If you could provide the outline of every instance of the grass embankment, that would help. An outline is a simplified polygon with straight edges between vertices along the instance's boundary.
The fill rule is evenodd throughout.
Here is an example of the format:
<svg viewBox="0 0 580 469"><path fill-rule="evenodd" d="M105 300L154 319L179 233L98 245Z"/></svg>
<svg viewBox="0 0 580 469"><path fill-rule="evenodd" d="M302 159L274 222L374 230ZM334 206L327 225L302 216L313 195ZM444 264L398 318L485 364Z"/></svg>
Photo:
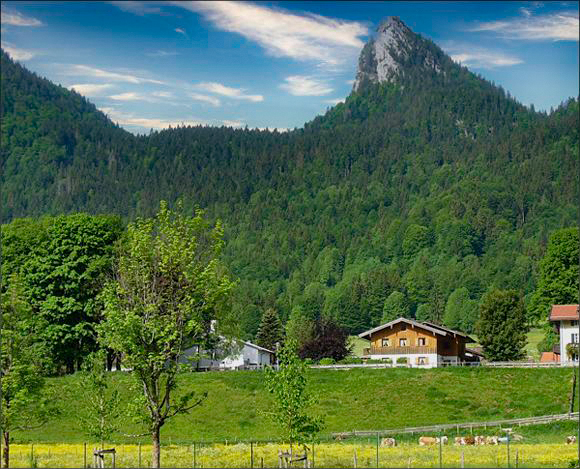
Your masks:
<svg viewBox="0 0 580 469"><path fill-rule="evenodd" d="M563 413L568 411L568 398L571 387L572 369L500 369L475 368L443 368L429 370L407 369L357 369L345 371L308 370L309 388L318 395L318 402L314 411L325 416L326 425L324 433L358 430L377 430L410 426L492 420ZM207 390L209 394L204 404L187 415L177 417L163 426L162 437L165 442L189 444L193 441L208 441L263 440L279 438L279 430L275 424L262 414L272 402L263 384L264 375L260 372L213 372L209 373L187 373L181 376L181 387L198 391ZM13 433L15 442L39 442L80 443L88 440L79 425L79 415L87 404L77 376L49 379L50 384L57 387L59 403L63 410L59 418L34 431ZM115 385L127 402L130 375L120 372L111 374ZM128 421L123 427L123 433L133 434L142 432ZM118 436L116 442L136 442L133 438Z"/></svg>
<svg viewBox="0 0 580 469"><path fill-rule="evenodd" d="M379 462L374 442L351 442L316 444L314 448L314 467L348 468L401 467L439 467L439 450L437 446L422 447L416 443L404 443L392 448L379 448ZM282 445L274 443L252 445L242 443L236 444L196 445L195 454L191 445L181 445L161 446L161 467L252 467L252 451L253 455L253 467L279 467L277 454ZM11 450L11 467L58 467L63 468L84 467L84 448L82 444L45 445L14 445ZM557 468L568 467L569 462L577 457L576 445L566 445L562 443L540 444L533 445L518 443L510 445L510 467ZM442 467L509 467L506 445L490 446L465 446L445 445L442 449ZM140 459L138 445L116 445L116 467L150 467L151 455L151 445L142 445ZM87 447L87 463L92 464L92 446ZM106 462L110 465L110 454ZM464 464L461 465L462 452Z"/></svg>

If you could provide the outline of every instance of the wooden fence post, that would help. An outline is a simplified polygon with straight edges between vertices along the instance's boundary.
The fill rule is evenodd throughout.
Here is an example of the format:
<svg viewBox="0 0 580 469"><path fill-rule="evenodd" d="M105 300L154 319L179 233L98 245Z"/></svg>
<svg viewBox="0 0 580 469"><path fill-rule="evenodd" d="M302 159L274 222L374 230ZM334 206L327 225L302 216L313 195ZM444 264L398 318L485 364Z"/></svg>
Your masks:
<svg viewBox="0 0 580 469"><path fill-rule="evenodd" d="M138 445L138 467L140 468L142 467L141 460L141 442L139 442Z"/></svg>
<svg viewBox="0 0 580 469"><path fill-rule="evenodd" d="M253 469L254 465L254 458L253 447L253 443L251 440L250 445L250 453L251 451L250 458L250 465L251 469Z"/></svg>
<svg viewBox="0 0 580 469"><path fill-rule="evenodd" d="M376 440L376 467L379 468L379 434L377 431Z"/></svg>
<svg viewBox="0 0 580 469"><path fill-rule="evenodd" d="M84 449L83 464L83 468L86 469L87 467L87 454L86 449L87 451L87 445L85 441L84 445Z"/></svg>
<svg viewBox="0 0 580 469"><path fill-rule="evenodd" d="M354 452L353 463L354 463L353 465L354 469L357 469L357 452L355 447Z"/></svg>

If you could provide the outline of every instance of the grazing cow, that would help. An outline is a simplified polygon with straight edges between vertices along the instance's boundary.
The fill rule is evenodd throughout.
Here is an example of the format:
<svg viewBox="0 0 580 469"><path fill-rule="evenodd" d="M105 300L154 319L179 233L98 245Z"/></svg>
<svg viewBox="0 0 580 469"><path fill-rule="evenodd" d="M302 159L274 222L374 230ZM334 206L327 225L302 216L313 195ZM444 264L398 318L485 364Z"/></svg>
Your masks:
<svg viewBox="0 0 580 469"><path fill-rule="evenodd" d="M465 437L456 437L455 440L455 444L460 445L474 445L475 443L475 438L471 436L467 436Z"/></svg>
<svg viewBox="0 0 580 469"><path fill-rule="evenodd" d="M566 439L566 444L572 444L576 443L576 436L567 436Z"/></svg>
<svg viewBox="0 0 580 469"><path fill-rule="evenodd" d="M441 443L444 445L448 444L448 437L446 436L442 436L441 439ZM436 443L439 443L439 437L436 438Z"/></svg>
<svg viewBox="0 0 580 469"><path fill-rule="evenodd" d="M337 441L341 441L347 438L347 435L343 433L339 433L334 436L334 439Z"/></svg>
<svg viewBox="0 0 580 469"><path fill-rule="evenodd" d="M392 447L396 446L396 440L393 438L382 438L380 446L383 447Z"/></svg>
<svg viewBox="0 0 580 469"><path fill-rule="evenodd" d="M421 436L419 439L419 444L420 446L433 445L437 443L438 443L438 439L433 437L431 437Z"/></svg>
<svg viewBox="0 0 580 469"><path fill-rule="evenodd" d="M499 444L499 438L496 436L488 436L490 437L485 437L485 442L486 444L495 445Z"/></svg>
<svg viewBox="0 0 580 469"><path fill-rule="evenodd" d="M478 445L485 445L486 443L486 437L484 436L476 436L474 437L475 441L475 444Z"/></svg>

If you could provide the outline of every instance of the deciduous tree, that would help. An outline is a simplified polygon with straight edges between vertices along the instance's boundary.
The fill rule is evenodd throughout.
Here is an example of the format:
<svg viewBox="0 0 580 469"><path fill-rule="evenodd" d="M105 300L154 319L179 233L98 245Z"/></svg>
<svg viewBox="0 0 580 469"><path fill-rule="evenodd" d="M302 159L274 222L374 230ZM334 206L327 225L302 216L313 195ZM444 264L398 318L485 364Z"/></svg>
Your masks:
<svg viewBox="0 0 580 469"><path fill-rule="evenodd" d="M195 216L188 216L179 202L174 212L162 201L158 214L152 219L140 219L129 225L116 267L115 279L105 290L103 296L105 305L104 318L99 330L102 343L123 355L123 364L131 369L143 390L142 398L145 408L146 422L153 441L152 462L154 467L160 467L160 429L170 418L187 412L203 402L205 395L188 391L178 394L177 384L180 357L186 342L201 341L210 334L211 321L225 312L225 302L232 287L232 283L219 265L218 258L223 245L223 231L219 222L212 228L201 210L196 210Z"/></svg>

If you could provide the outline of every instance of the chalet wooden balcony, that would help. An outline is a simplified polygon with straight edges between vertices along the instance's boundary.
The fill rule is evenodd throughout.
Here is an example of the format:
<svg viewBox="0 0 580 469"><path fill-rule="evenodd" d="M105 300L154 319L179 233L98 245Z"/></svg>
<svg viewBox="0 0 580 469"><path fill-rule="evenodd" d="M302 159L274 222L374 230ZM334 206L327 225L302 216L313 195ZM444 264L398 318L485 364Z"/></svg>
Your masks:
<svg viewBox="0 0 580 469"><path fill-rule="evenodd" d="M395 355L418 354L428 354L437 353L436 347L420 346L389 346L387 347L372 347L363 349L363 356L374 355Z"/></svg>

